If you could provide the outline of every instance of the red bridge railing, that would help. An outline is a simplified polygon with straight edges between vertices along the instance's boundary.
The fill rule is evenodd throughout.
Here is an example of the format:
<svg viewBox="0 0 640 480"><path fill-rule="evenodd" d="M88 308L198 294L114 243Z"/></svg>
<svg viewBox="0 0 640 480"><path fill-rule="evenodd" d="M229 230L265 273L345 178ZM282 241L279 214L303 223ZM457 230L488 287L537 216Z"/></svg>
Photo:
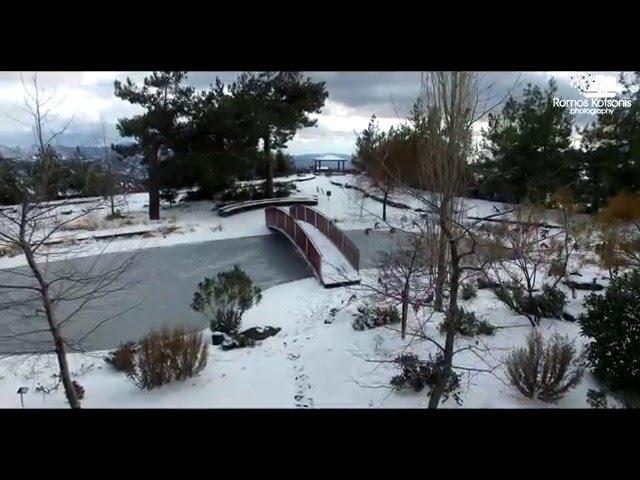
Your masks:
<svg viewBox="0 0 640 480"><path fill-rule="evenodd" d="M296 219L282 209L268 206L265 210L266 227L280 230L292 239L296 245L311 265L320 281L322 282L321 269L322 257L320 251L302 228L297 223Z"/></svg>
<svg viewBox="0 0 640 480"><path fill-rule="evenodd" d="M351 265L359 272L359 250L350 238L331 220L323 214L311 208L305 206L297 205L290 207L290 213L293 218L307 222L313 225L332 241L332 242L345 256Z"/></svg>

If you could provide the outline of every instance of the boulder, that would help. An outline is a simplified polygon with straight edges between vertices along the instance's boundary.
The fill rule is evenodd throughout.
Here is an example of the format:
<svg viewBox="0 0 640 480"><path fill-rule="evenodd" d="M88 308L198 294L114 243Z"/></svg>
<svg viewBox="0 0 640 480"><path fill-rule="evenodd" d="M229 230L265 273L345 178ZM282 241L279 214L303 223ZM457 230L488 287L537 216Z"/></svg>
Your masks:
<svg viewBox="0 0 640 480"><path fill-rule="evenodd" d="M239 336L243 336L251 339L255 341L260 341L275 335L282 329L278 327L266 326L264 327L252 327L240 333Z"/></svg>
<svg viewBox="0 0 640 480"><path fill-rule="evenodd" d="M222 350L230 350L238 348L251 347L255 345L257 341L260 341L275 335L282 329L278 327L265 326L267 327L252 327L240 333L236 336L232 338L224 335L224 339L220 344Z"/></svg>
<svg viewBox="0 0 640 480"><path fill-rule="evenodd" d="M576 321L576 318L572 315L567 312L563 312L562 314L562 318L567 321L574 322Z"/></svg>
<svg viewBox="0 0 640 480"><path fill-rule="evenodd" d="M222 342L221 347L222 350L229 350L251 346L255 346L255 341L248 337L239 334L236 338L227 338Z"/></svg>

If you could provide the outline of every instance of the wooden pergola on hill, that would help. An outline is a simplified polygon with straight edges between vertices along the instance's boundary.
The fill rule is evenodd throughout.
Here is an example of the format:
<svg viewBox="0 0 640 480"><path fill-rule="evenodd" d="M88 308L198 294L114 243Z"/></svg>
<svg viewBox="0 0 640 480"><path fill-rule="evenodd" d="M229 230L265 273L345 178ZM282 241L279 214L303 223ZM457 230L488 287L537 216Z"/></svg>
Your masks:
<svg viewBox="0 0 640 480"><path fill-rule="evenodd" d="M344 172L346 168L346 163L348 160L338 157L334 155L325 155L314 159L314 165L313 170L315 173L328 172ZM322 164L329 164L329 166L325 166Z"/></svg>

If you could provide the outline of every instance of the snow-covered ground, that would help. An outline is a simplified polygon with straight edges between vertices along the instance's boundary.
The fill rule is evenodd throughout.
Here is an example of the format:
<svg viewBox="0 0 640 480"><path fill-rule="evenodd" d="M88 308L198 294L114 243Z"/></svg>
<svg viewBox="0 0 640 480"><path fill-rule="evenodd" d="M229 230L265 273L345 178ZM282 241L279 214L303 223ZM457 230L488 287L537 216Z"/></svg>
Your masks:
<svg viewBox="0 0 640 480"><path fill-rule="evenodd" d="M245 313L243 327L270 325L283 328L277 335L258 343L255 347L226 351L210 346L207 367L194 378L149 391L139 390L123 373L112 370L102 358L106 352L68 355L74 377L86 390L83 407L124 408L271 407L290 408L297 407L426 407L428 402L426 391L393 391L388 382L398 372L392 363L378 363L377 360L389 360L401 352L414 352L422 358L435 351L433 345L413 335L402 341L396 326L357 331L351 327L352 316L365 294L360 288L323 289L315 279L305 279L266 289L262 302ZM462 302L464 308L473 310L499 328L494 336L458 337L456 347L460 349L478 340L478 346L488 351L477 356L471 350L458 353L454 360L457 366L482 369L497 366L493 373L463 372L462 385L463 407L486 408L588 408L585 402L587 390L599 386L588 372L577 386L555 405L527 399L509 387L501 363L512 348L524 345L526 334L532 329L525 318L511 313L487 290L479 290L477 298ZM62 386L49 393L36 390L37 386L51 387L57 383L52 376L57 370L55 357L46 355L38 357L11 357L0 359L0 407L13 408L21 406L16 390L23 385L30 389L23 399L27 408L66 408ZM580 350L584 343L576 324L562 320L544 319L539 328L546 338L557 332L568 336ZM428 325L427 332L440 342L444 339L437 329L442 317L436 313ZM579 291L576 300L568 294L569 310L578 313L585 294ZM583 271L585 281L601 273L594 267L585 267ZM410 311L409 332L416 324L416 316ZM459 408L452 398L443 407ZM422 310L417 318L424 320L430 311ZM333 308L338 310L333 319L330 313Z"/></svg>
<svg viewBox="0 0 640 480"><path fill-rule="evenodd" d="M119 252L215 240L246 237L271 234L265 225L264 210L260 209L240 213L227 217L221 217L214 211L215 203L210 201L182 202L171 207L163 205L160 221L148 220L148 193L129 194L118 202L122 204L121 209L126 218L106 220L110 210L106 208L92 212L71 231L60 231L55 238L70 243L74 243L73 250L66 255L56 255L57 259L95 255L101 253ZM334 220L344 230L352 230L370 228L381 222L382 204L370 198L365 198L357 190L340 188L330 182L355 184L359 180L353 175L331 176L317 176L309 181L308 177L285 177L275 180L280 181L296 179L297 195L307 196L318 195L317 209ZM467 198L470 216L492 213L496 203ZM413 215L410 211L388 206L387 210L388 224L401 226ZM79 204L61 206L59 220L72 217L88 206ZM22 255L0 257L0 268L15 267L26 263ZM141 231L140 235L110 239L96 239L92 237L126 232ZM413 206L420 206L418 202L408 194L393 196L393 199ZM50 246L45 251L54 253L68 250L67 244Z"/></svg>
<svg viewBox="0 0 640 480"><path fill-rule="evenodd" d="M389 381L399 370L389 361L402 352L414 352L422 358L434 353L434 345L412 334L402 341L396 326L357 331L351 327L352 316L365 295L359 286L326 290L314 278L274 286L266 290L262 302L246 313L243 327L271 325L282 329L276 336L260 342L257 346L224 352L211 345L208 365L197 377L150 391L141 391L121 373L112 370L103 360L104 352L70 354L69 359L75 379L87 390L82 406L117 408L264 407L425 407L429 401L425 392L391 390ZM74 247L73 256L87 256L103 251L112 252L269 234L265 224L263 208L227 217L217 216L212 202L189 202L162 209L160 221L152 222L147 219L147 194L136 194L126 197L125 219L105 220L108 210L96 212L88 224L91 228L63 232L69 242L84 239ZM527 399L509 387L501 361L512 349L523 345L531 327L526 319L507 310L489 290L479 290L477 298L462 302L462 306L499 327L494 335L472 338L458 337L456 347L461 349L477 341L482 354L466 349L455 356L455 365L472 369L496 368L492 373L464 371L462 381L463 406L483 408L560 407L584 408L587 390L598 384L588 372L578 386L555 405ZM26 407L66 407L62 386L44 394L38 386L49 388L55 385L56 361L52 355L0 357L0 407L19 407L21 401L15 391L22 386L30 387L24 399ZM300 195L319 195L318 209L346 230L371 228L380 221L383 205L353 189L340 188L330 182L357 183L353 175L327 177L321 176L296 184ZM545 319L539 327L545 337L558 333L569 336L579 350L585 345L577 324L562 320ZM492 213L503 205L481 200L464 199L470 215L480 216ZM391 225L403 225L412 213L405 209L387 207L388 221ZM575 300L566 288L568 304L565 310L576 316L581 312L585 293L578 291ZM110 241L90 238L110 232L123 233L131 230L145 231L144 235ZM587 281L605 274L595 266L588 263L581 268L581 281ZM438 330L442 315L434 314L426 330L434 339L444 340ZM429 309L410 313L409 332L428 315ZM22 265L22 256L0 257L0 268ZM397 195L392 199L419 208L419 203L409 195ZM458 407L452 398L443 406ZM76 212L82 205L64 206Z"/></svg>

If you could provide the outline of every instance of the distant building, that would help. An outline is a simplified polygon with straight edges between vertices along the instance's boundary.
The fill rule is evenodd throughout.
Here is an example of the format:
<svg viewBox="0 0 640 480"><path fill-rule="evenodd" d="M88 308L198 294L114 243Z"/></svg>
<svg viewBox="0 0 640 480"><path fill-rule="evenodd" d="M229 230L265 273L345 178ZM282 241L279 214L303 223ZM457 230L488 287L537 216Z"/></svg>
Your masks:
<svg viewBox="0 0 640 480"><path fill-rule="evenodd" d="M344 172L346 169L346 162L350 161L334 155L329 154L318 157L313 160L313 170L315 173L332 172Z"/></svg>

